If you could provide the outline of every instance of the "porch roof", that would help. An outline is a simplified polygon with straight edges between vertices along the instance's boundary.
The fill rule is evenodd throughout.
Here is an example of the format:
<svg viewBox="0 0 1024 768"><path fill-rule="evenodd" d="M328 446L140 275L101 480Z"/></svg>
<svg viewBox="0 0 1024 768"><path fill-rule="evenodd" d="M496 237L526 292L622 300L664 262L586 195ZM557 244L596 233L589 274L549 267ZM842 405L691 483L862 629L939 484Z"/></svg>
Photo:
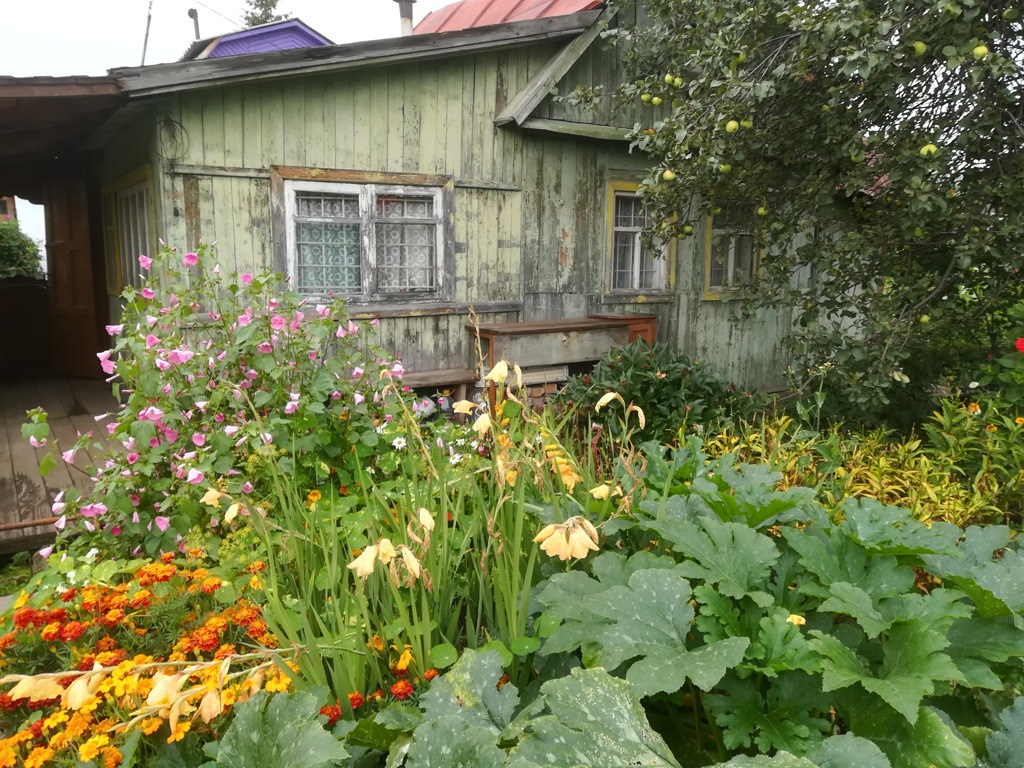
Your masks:
<svg viewBox="0 0 1024 768"><path fill-rule="evenodd" d="M103 123L127 100L115 77L0 77L0 190L30 198L34 196L24 188L35 188L49 168L73 166L80 160L80 148L84 140Z"/></svg>

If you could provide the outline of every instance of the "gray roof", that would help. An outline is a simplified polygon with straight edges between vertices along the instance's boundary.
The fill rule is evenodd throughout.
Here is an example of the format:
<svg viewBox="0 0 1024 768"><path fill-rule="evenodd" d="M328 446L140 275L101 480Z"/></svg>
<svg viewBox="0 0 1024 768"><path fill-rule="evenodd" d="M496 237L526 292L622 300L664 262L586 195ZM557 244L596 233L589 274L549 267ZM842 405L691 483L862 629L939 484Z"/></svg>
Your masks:
<svg viewBox="0 0 1024 768"><path fill-rule="evenodd" d="M480 50L524 45L545 40L578 36L601 16L600 10L581 13L446 32L418 35L341 45L279 51L109 70L109 75L117 79L122 89L131 97L169 93L246 81L359 68L387 63L434 59L467 54Z"/></svg>

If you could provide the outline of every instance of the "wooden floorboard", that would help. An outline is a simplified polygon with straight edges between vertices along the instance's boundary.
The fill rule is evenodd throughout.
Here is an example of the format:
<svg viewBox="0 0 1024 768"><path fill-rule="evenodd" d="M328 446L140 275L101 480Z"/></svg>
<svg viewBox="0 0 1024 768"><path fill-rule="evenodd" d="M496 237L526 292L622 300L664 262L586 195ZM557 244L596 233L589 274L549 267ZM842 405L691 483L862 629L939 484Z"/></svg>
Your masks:
<svg viewBox="0 0 1024 768"><path fill-rule="evenodd" d="M92 480L87 474L64 464L58 451L68 450L76 441L78 433L92 432L99 446L77 456L74 465L82 470L101 455L109 443L104 423L97 424L93 415L115 412L117 406L109 385L101 381L52 377L0 382L0 461L0 524L52 517L52 502L60 492L73 486L85 492L91 490ZM58 466L43 479L38 473L39 461L49 449L35 449L21 438L21 426L25 421L25 411L39 406L47 410L52 439L56 438ZM0 553L39 547L39 540L52 534L52 530L44 526L27 528L21 531L0 532Z"/></svg>

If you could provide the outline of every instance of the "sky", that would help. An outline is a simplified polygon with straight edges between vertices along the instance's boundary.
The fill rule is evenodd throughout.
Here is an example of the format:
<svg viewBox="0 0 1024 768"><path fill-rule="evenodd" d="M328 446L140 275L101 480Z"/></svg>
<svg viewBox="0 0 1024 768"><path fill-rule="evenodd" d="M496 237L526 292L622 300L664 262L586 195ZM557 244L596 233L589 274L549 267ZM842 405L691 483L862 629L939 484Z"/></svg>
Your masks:
<svg viewBox="0 0 1024 768"><path fill-rule="evenodd" d="M104 75L111 68L141 64L150 0L15 0L4 3L0 18L0 76ZM243 0L151 0L152 12L145 64L177 61L195 38L193 21L188 15L189 8L197 9L201 37L206 38L242 28ZM337 44L398 36L400 32L399 9L395 0L279 0L276 12L298 18ZM43 208L18 200L18 215L23 230L36 240L44 239ZM415 24L429 12L445 6L453 0L417 0L413 8Z"/></svg>

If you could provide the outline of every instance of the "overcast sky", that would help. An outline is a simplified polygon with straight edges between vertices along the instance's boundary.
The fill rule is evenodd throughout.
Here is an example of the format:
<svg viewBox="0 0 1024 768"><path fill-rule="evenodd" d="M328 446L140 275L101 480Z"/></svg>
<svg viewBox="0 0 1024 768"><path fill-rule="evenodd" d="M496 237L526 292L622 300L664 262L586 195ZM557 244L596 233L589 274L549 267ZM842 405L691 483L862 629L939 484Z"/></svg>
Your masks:
<svg viewBox="0 0 1024 768"><path fill-rule="evenodd" d="M101 75L116 67L140 65L150 0L0 0L0 75L15 76ZM240 29L245 0L152 0L152 15L145 64L177 61L194 38L193 20L187 16L189 8L197 9L201 36L205 38ZM393 37L400 33L398 4L393 0L280 0L276 11L299 18L326 37L338 43ZM18 211L23 230L39 241L44 235L41 209L19 200ZM445 6L453 0L418 0L413 7L415 24L429 12Z"/></svg>

